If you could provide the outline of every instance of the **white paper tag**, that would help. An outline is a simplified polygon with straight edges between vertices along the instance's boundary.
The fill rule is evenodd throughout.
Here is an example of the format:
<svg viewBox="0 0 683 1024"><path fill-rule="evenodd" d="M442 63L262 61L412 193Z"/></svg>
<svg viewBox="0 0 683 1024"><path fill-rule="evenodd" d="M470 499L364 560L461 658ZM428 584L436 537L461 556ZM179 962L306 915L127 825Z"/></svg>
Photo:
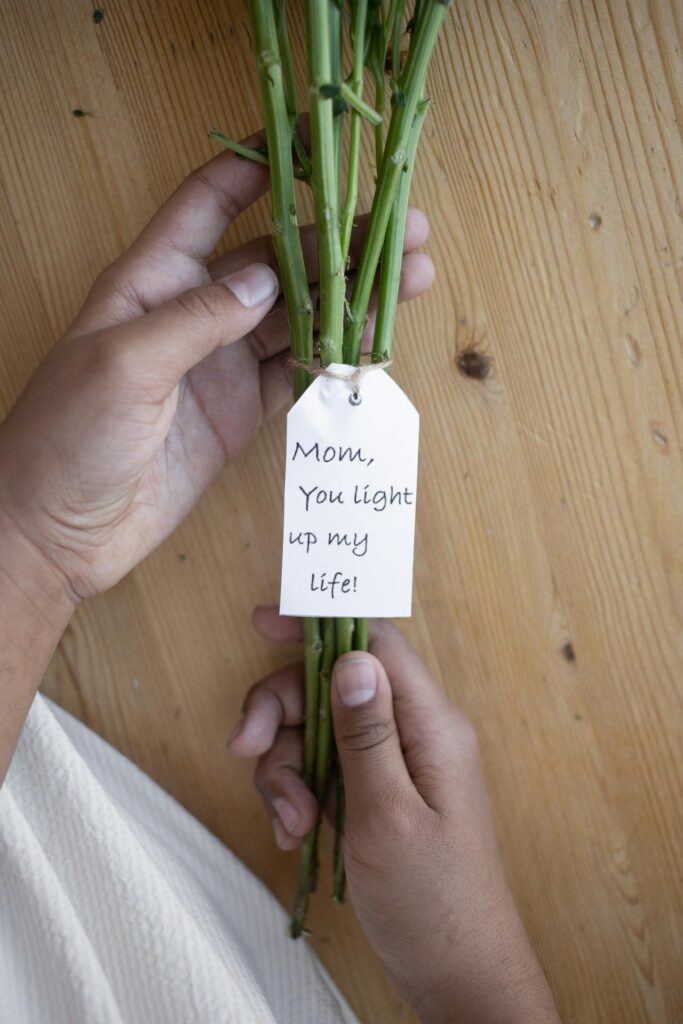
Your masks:
<svg viewBox="0 0 683 1024"><path fill-rule="evenodd" d="M288 413L282 576L280 612L289 615L344 617L398 617L411 615L413 556L418 454L419 414L407 397L385 371L379 369L363 373L359 390L360 404L351 404L354 388L352 380L319 375ZM330 370L351 379L356 368L334 363Z"/></svg>

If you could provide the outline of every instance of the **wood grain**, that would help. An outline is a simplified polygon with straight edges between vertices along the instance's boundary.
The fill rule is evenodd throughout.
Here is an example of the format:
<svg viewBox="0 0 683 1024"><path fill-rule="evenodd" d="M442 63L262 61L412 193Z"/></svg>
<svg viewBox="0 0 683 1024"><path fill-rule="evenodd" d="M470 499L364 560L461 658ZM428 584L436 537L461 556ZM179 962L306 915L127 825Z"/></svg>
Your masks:
<svg viewBox="0 0 683 1024"><path fill-rule="evenodd" d="M683 566L681 439L683 428L683 181L681 44L683 8L676 0L457 0L439 48L430 91L434 98L415 181L415 200L433 215L429 250L439 267L436 288L398 318L396 375L422 411L423 435L414 617L407 630L447 689L478 724L507 872L566 1021L673 1024L683 1019L683 818L681 581ZM211 155L207 126L245 135L260 122L245 16L238 0L155 3L110 0L99 26L82 0L6 0L0 7L0 282L3 317L0 402L6 412L35 366L76 311L95 273L122 250L184 174ZM293 890L295 860L276 852L247 767L230 761L224 742L247 685L283 659L249 632L250 607L277 596L283 437L281 416L222 477L175 535L113 591L81 607L57 652L44 689L145 769L235 851L286 902ZM363 1021L413 1020L387 986L348 909L336 910L323 899L313 908L314 945ZM470 345L490 357L491 373L484 381L463 376L456 359ZM261 202L230 232L226 245L251 236L268 224L267 202Z"/></svg>

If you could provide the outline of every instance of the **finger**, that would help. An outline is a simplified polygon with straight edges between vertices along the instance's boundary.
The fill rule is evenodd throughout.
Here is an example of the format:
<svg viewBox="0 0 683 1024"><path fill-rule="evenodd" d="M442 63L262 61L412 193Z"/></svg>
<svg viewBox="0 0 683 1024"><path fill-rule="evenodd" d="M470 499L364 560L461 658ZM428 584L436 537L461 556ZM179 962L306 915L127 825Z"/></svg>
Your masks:
<svg viewBox="0 0 683 1024"><path fill-rule="evenodd" d="M472 725L466 717L447 697L425 665L398 628L384 619L371 622L369 650L382 664L391 683L394 711L406 765L417 790L428 805L437 811L447 808L457 787L454 774L470 769L477 761L477 741Z"/></svg>
<svg viewBox="0 0 683 1024"><path fill-rule="evenodd" d="M403 302L421 295L431 284L434 278L434 266L430 257L425 254L415 253L411 251L426 241L429 229L428 221L422 212L416 209L411 211L411 215L407 224L398 301ZM260 361L268 360L290 346L290 332L283 298L279 299L269 314L252 333L249 340L250 346ZM278 266L269 238L264 237L231 252L214 263L211 268L212 276L217 267L227 273L235 273L250 261L266 263L276 270ZM377 287L370 298L369 314L371 319L377 303ZM350 297L354 276L352 270L347 276L347 297ZM311 301L316 305L318 293L317 284L313 283L311 290ZM359 227L359 231L364 231L367 219ZM356 249L360 244L362 237L356 241ZM372 333L366 332L366 343ZM309 268L309 272L316 275L314 269ZM281 406L279 401L273 411ZM303 237L308 229L302 229Z"/></svg>
<svg viewBox="0 0 683 1024"><path fill-rule="evenodd" d="M260 605L255 607L252 616L252 623L257 632L266 639L272 642L293 644L303 642L303 624L301 618L281 615L277 607L273 605Z"/></svg>
<svg viewBox="0 0 683 1024"><path fill-rule="evenodd" d="M160 400L170 394L183 375L221 345L229 344L241 338L255 327L275 301L279 283L272 269L262 264L255 264L221 281L187 292L140 318L107 332L104 339L105 349L114 367L128 376L132 384L145 388L151 400Z"/></svg>
<svg viewBox="0 0 683 1024"><path fill-rule="evenodd" d="M261 362L290 349L291 343L291 334L284 299L280 296L269 312L250 334L246 340L253 355Z"/></svg>
<svg viewBox="0 0 683 1024"><path fill-rule="evenodd" d="M268 314L257 326L249 338L250 347L258 359L263 362L285 351L290 345L290 331L284 301L280 298ZM418 297L426 291L433 282L435 273L433 261L426 253L406 253L402 262L398 296L398 302L402 303ZM372 342L372 328L374 324L374 315L377 305L378 291L376 286L372 292L369 305L369 319L363 338L365 345ZM347 298L350 297L355 275L350 273L347 280ZM316 304L318 293L318 287L315 283L311 288L311 300Z"/></svg>
<svg viewBox="0 0 683 1024"><path fill-rule="evenodd" d="M283 354L275 356L261 364L260 372L261 386L261 394L264 418L267 419L271 417L292 400L293 371L290 353L287 349Z"/></svg>
<svg viewBox="0 0 683 1024"><path fill-rule="evenodd" d="M248 693L243 706L243 711L228 741L230 751L237 757L255 757L263 754L272 746L278 731L282 726L296 726L302 724L304 717L304 674L303 665L299 663L281 669L255 684Z"/></svg>
<svg viewBox="0 0 683 1024"><path fill-rule="evenodd" d="M283 308L280 318L271 314L262 321L251 335L255 340L250 343L261 357L261 392L265 419L277 413L292 397L292 370L289 353L289 331ZM434 278L434 266L430 257L423 253L408 253L403 260L398 297L400 303L416 298L430 287ZM363 336L363 351L369 351L372 346L378 290L374 288L370 303L368 321ZM269 358L263 359L266 353L272 353Z"/></svg>
<svg viewBox="0 0 683 1024"><path fill-rule="evenodd" d="M398 302L402 303L417 298L429 289L433 283L435 276L435 268L431 257L424 253L407 253L402 259L401 274L398 296ZM374 285L368 308L368 319L362 337L362 352L368 352L372 347L375 327L378 296L378 286Z"/></svg>
<svg viewBox="0 0 683 1024"><path fill-rule="evenodd" d="M370 650L385 668L393 695L393 708L407 770L417 791L429 806L437 810L447 809L457 795L458 787L454 786L454 777L479 768L476 733L468 719L446 696L420 658L398 628L386 620L371 620L369 630ZM251 618L257 631L272 642L294 643L303 641L303 628L301 619L280 615L276 606L257 606Z"/></svg>
<svg viewBox="0 0 683 1024"><path fill-rule="evenodd" d="M303 732L299 729L281 729L278 733L272 748L259 758L254 777L256 788L262 796L272 820L278 845L284 849L292 849L299 845L302 839L314 826L317 819L317 801L301 778L303 759Z"/></svg>
<svg viewBox="0 0 683 1024"><path fill-rule="evenodd" d="M356 827L382 809L395 807L416 794L402 754L400 738L394 714L391 685L381 662L370 653L353 652L339 657L334 666L332 680L332 705L336 745L343 773L349 829Z"/></svg>
<svg viewBox="0 0 683 1024"><path fill-rule="evenodd" d="M208 284L211 278L204 264L228 226L239 214L266 192L269 182L269 168L241 158L230 152L223 152L190 174L159 210L128 250L108 268L98 279L70 331L73 335L96 330L138 317L188 289ZM244 141L246 145L257 146L262 144L264 136L260 133ZM246 260L238 269L253 261Z"/></svg>
<svg viewBox="0 0 683 1024"><path fill-rule="evenodd" d="M209 265L209 273L215 278L231 273L252 262L265 262L277 271L277 261L272 242L272 235L263 235L219 257ZM429 222L425 214L419 209L410 207L407 213L403 252L410 252L425 244L429 235ZM301 243L308 281L313 282L318 281L318 270L317 229L314 223L302 228L300 232ZM358 217L355 223L351 238L349 250L349 266L352 270L357 265L370 216L366 214Z"/></svg>

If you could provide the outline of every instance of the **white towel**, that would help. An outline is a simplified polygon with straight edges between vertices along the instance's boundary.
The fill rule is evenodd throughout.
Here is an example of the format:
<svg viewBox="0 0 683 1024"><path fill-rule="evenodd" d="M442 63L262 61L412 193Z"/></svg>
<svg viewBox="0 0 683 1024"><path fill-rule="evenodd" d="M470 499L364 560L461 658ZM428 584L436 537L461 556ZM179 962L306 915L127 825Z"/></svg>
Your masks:
<svg viewBox="0 0 683 1024"><path fill-rule="evenodd" d="M307 1024L352 1024L357 1020L306 943L287 937L287 915L262 884L214 837L141 771L67 713L39 695L32 707L0 798L0 1021L4 1024Z"/></svg>

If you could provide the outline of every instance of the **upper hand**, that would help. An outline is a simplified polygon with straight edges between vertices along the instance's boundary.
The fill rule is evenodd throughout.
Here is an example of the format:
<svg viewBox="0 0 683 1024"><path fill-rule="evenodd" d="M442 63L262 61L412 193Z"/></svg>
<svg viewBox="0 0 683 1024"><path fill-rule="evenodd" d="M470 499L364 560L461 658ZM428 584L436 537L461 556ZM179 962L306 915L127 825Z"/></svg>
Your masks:
<svg viewBox="0 0 683 1024"><path fill-rule="evenodd" d="M75 321L38 370L0 432L0 523L33 549L63 583L73 601L112 586L174 529L226 462L240 451L264 419L280 408L292 392L288 364L289 334L270 237L255 239L208 264L207 260L231 221L268 189L268 169L224 152L193 173L169 199L129 249L99 276ZM432 283L432 263L425 254L413 253L404 260L401 298L411 298ZM407 252L425 242L428 223L414 210L407 226ZM308 227L301 234L313 295L317 270L315 231ZM361 220L352 251L357 254L363 225Z"/></svg>
<svg viewBox="0 0 683 1024"><path fill-rule="evenodd" d="M346 802L345 861L350 896L361 925L397 989L413 1004L424 1022L558 1024L553 999L526 936L503 874L473 726L445 695L400 632L387 621L371 624L370 653L351 652L336 661L332 682L332 704L336 742L344 776ZM303 668L297 665L286 668L255 685L249 692L237 733L230 740L230 750L239 757L259 756L255 778L282 849L295 849L313 826L317 815L317 803L300 776L303 757ZM276 609L258 608L254 624L269 640L300 641L301 622L277 615Z"/></svg>

